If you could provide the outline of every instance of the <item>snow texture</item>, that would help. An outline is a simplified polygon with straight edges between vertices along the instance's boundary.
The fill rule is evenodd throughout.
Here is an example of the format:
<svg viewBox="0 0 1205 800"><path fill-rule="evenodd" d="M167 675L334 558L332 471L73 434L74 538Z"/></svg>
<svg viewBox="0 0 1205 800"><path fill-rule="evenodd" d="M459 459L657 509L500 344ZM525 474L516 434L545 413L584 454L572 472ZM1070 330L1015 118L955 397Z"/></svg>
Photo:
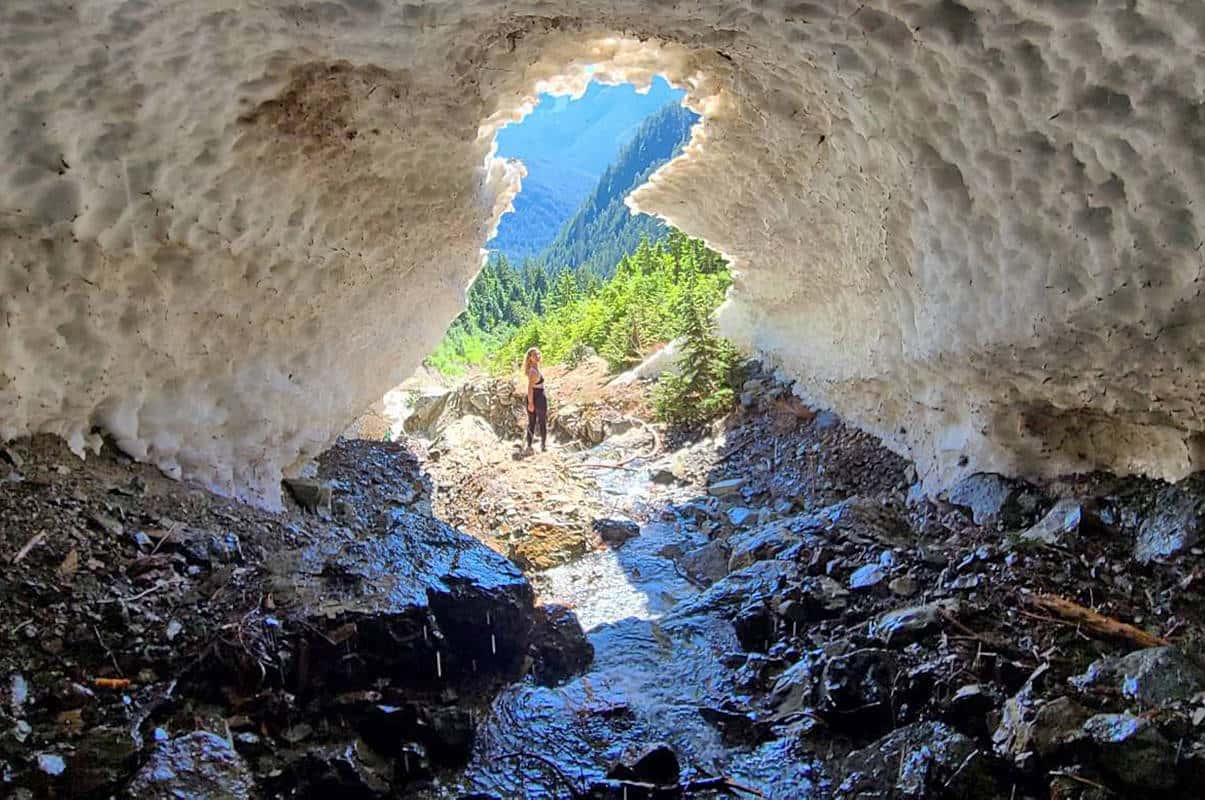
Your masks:
<svg viewBox="0 0 1205 800"><path fill-rule="evenodd" d="M295 473L366 407L411 372L459 309L488 237L519 185L523 167L491 157L495 129L529 110L539 91L580 92L589 76L644 85L658 72L687 90L687 104L703 116L690 146L630 199L732 257L738 276L720 318L726 331L794 377L801 398L835 410L917 461L931 488L976 469L1033 476L1098 467L1174 478L1203 465L1202 277L1205 230L1205 5L1198 0L920 0L748 2L295 0L4 0L0 23L0 438L54 431L81 451L107 432L132 456L270 506L278 501L280 472Z"/></svg>

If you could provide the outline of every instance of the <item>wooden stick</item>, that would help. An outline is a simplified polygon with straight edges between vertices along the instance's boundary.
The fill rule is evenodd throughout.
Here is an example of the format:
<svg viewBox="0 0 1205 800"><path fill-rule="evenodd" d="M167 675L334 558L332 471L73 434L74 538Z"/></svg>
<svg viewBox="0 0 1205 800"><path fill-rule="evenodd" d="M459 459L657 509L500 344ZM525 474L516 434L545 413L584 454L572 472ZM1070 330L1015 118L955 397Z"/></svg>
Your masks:
<svg viewBox="0 0 1205 800"><path fill-rule="evenodd" d="M11 563L15 564L21 562L33 548L37 546L46 536L46 531L40 531L29 539L25 544L18 552L13 559Z"/></svg>
<svg viewBox="0 0 1205 800"><path fill-rule="evenodd" d="M1080 626L1085 630L1103 637L1125 640L1145 648L1171 644L1168 640L1126 623L1110 618L1068 599L1052 594L1043 594L1024 598L1028 604L1052 614L1060 619Z"/></svg>

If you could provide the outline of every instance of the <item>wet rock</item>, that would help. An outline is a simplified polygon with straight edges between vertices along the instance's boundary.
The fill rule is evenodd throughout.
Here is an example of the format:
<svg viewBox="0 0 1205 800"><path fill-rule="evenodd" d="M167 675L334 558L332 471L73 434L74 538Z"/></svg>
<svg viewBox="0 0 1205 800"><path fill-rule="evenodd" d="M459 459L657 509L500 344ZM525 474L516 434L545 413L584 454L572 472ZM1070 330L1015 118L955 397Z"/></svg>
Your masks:
<svg viewBox="0 0 1205 800"><path fill-rule="evenodd" d="M283 479L283 484L293 498L304 510L315 513L324 510L329 511L331 502L331 487L324 482L313 479L299 478Z"/></svg>
<svg viewBox="0 0 1205 800"><path fill-rule="evenodd" d="M592 524L592 528L605 543L613 547L618 547L633 538L640 535L640 526L632 520L625 518L609 518L595 519Z"/></svg>
<svg viewBox="0 0 1205 800"><path fill-rule="evenodd" d="M594 650L573 611L566 606L551 604L537 607L531 637L532 672L537 682L546 686L554 686L570 677L584 672L593 660Z"/></svg>
<svg viewBox="0 0 1205 800"><path fill-rule="evenodd" d="M1157 497L1154 511L1140 526L1134 552L1134 559L1141 563L1170 560L1198 543L1205 528L1205 498L1180 487L1173 486L1162 490Z"/></svg>
<svg viewBox="0 0 1205 800"><path fill-rule="evenodd" d="M84 794L113 787L128 777L139 748L129 731L116 728L99 727L88 730L76 743L75 753L68 761L67 778L74 792Z"/></svg>
<svg viewBox="0 0 1205 800"><path fill-rule="evenodd" d="M630 748L623 753L619 762L608 771L607 777L617 781L650 784L661 786L674 786L680 783L680 765L675 751L663 741L642 746Z"/></svg>
<svg viewBox="0 0 1205 800"><path fill-rule="evenodd" d="M425 722L426 732L424 744L434 758L444 763L459 764L467 760L471 752L476 730L476 724L471 712L467 709L454 706L427 709Z"/></svg>
<svg viewBox="0 0 1205 800"><path fill-rule="evenodd" d="M753 652L766 652L775 638L775 619L767 603L760 597L756 597L742 606L732 621L737 638L745 650Z"/></svg>
<svg viewBox="0 0 1205 800"><path fill-rule="evenodd" d="M746 483L746 478L733 478L719 481L713 483L708 486L708 494L714 497L725 497L736 494Z"/></svg>
<svg viewBox="0 0 1205 800"><path fill-rule="evenodd" d="M1126 786L1147 791L1172 788L1176 782L1176 747L1157 731L1148 720L1126 713L1116 714L1099 714L1088 719L1083 725L1083 730L1093 747L1092 759L1098 769Z"/></svg>
<svg viewBox="0 0 1205 800"><path fill-rule="evenodd" d="M1064 547L1071 545L1081 533L1089 533L1100 527L1100 520L1083 501L1072 499L1061 499L1055 505L1040 521L1020 534L1020 540Z"/></svg>
<svg viewBox="0 0 1205 800"><path fill-rule="evenodd" d="M870 635L889 645L900 646L916 641L941 629L944 614L957 614L958 606L956 601L945 600L922 605L907 607L884 613L871 622Z"/></svg>
<svg viewBox="0 0 1205 800"><path fill-rule="evenodd" d="M730 556L726 546L721 540L712 540L702 546L689 551L682 555L678 562L683 571L695 582L705 586L709 586L727 575Z"/></svg>
<svg viewBox="0 0 1205 800"><path fill-rule="evenodd" d="M1124 696L1147 708L1164 706L1189 699L1205 689L1205 670L1195 661L1173 646L1164 646L1135 651L1122 657L1105 657L1093 663L1084 674L1072 679L1073 685L1083 690L1104 686L1117 690Z"/></svg>
<svg viewBox="0 0 1205 800"><path fill-rule="evenodd" d="M804 624L831 618L838 615L848 607L849 592L840 584L824 575L819 577L802 579L786 592L775 599L776 613L787 622Z"/></svg>
<svg viewBox="0 0 1205 800"><path fill-rule="evenodd" d="M947 499L951 504L969 509L976 524L983 525L999 521L1010 528L1020 526L1026 513L1032 511L1037 499L1024 483L992 473L976 473L965 478L948 491Z"/></svg>
<svg viewBox="0 0 1205 800"><path fill-rule="evenodd" d="M202 797L214 800L248 800L252 795L254 783L246 764L226 739L206 731L198 731L161 744L154 749L149 760L130 782L128 789L130 796L154 800L174 800L181 797Z"/></svg>
<svg viewBox="0 0 1205 800"><path fill-rule="evenodd" d="M755 563L775 558L802 539L790 530L785 520L780 520L739 533L729 538L728 542L731 552L728 564L729 571L735 571L749 566Z"/></svg>
<svg viewBox="0 0 1205 800"><path fill-rule="evenodd" d="M269 562L273 595L285 619L292 653L287 670L290 682L297 690L341 692L372 688L378 679L397 686L430 684L454 688L468 684L480 690L492 683L517 679L527 653L533 613L533 590L515 565L477 540L431 517L402 510L389 511L384 530L373 538L354 542L331 536L303 549L283 553Z"/></svg>
<svg viewBox="0 0 1205 800"><path fill-rule="evenodd" d="M387 761L367 747L362 741L321 746L312 748L290 765L287 781L289 785L281 788L290 795L308 797L341 797L362 800L395 796L391 789L393 768Z"/></svg>
<svg viewBox="0 0 1205 800"><path fill-rule="evenodd" d="M820 678L821 667L817 665L813 659L805 657L782 673L775 681L769 695L768 701L771 707L775 708L779 716L786 716L814 707L816 691Z"/></svg>
<svg viewBox="0 0 1205 800"><path fill-rule="evenodd" d="M830 724L841 726L849 724L862 725L870 721L885 724L891 721L890 697L898 668L894 654L882 649L866 648L830 658L824 667L817 694L820 708L825 711Z"/></svg>
<svg viewBox="0 0 1205 800"><path fill-rule="evenodd" d="M993 775L989 757L977 748L973 741L941 722L921 722L894 731L868 747L850 754L844 761L841 770L842 777L833 795L844 800L859 798L963 798L981 800L1010 797L1007 788L998 784Z"/></svg>

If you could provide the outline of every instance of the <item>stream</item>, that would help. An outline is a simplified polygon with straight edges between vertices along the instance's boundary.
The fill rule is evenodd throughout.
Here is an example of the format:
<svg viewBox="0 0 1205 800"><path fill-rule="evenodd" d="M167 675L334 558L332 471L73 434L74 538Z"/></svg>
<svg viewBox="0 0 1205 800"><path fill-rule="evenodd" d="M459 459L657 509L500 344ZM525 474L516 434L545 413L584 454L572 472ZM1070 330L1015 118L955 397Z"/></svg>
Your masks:
<svg viewBox="0 0 1205 800"><path fill-rule="evenodd" d="M594 648L595 660L587 672L551 689L525 682L507 688L498 696L480 727L471 760L464 773L462 790L487 797L540 799L572 796L568 784L584 795L591 788L605 796L624 796L607 778L608 769L659 742L668 743L679 759L683 782L725 775L770 797L805 797L811 765L778 741L753 746L728 743L703 714L739 694L735 667L746 660L725 611L732 599L720 583L706 592L688 581L670 557L707 543L707 537L681 516L646 506L651 495L682 502L690 495L675 496L652 484L648 465L635 461L629 470L598 470L594 481L616 513L651 518L641 525L640 535L613 549L593 552L571 563L528 576L542 602L572 606ZM584 454L587 460L601 462L616 458L616 445L608 443Z"/></svg>

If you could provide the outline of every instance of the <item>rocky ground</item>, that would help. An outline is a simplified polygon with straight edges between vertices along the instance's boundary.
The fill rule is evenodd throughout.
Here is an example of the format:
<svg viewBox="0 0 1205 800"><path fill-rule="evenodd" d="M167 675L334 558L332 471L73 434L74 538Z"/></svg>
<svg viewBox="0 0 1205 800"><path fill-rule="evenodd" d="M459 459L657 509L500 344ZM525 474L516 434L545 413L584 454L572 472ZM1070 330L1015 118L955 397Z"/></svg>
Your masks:
<svg viewBox="0 0 1205 800"><path fill-rule="evenodd" d="M1204 560L1198 544L1205 513L1205 479L1174 485L1094 474L1036 487L990 475L973 476L940 500L922 497L911 466L829 414L804 408L771 376L753 372L737 411L711 429L687 436L642 422L639 383L618 394L599 391L597 377L558 376L550 453L521 454L522 397L506 382L473 383L418 402L404 443L348 441L323 456L314 479L293 484L289 511L271 515L168 480L110 450L82 464L51 438L13 443L0 452L0 558L5 559L0 665L0 787L13 796L284 797L638 798L642 797L903 798L1028 798L1197 797L1205 761Z"/></svg>

